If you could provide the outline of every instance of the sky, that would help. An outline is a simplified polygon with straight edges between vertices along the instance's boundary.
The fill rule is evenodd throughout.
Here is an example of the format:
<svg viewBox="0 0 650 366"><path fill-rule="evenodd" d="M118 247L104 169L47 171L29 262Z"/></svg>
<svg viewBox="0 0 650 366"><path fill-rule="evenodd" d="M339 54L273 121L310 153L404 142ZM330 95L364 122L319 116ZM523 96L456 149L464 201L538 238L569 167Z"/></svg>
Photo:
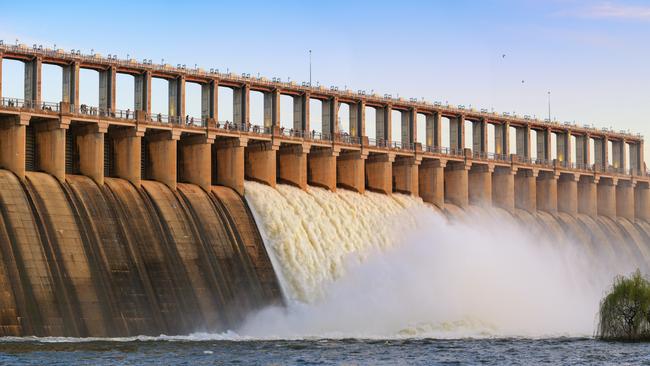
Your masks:
<svg viewBox="0 0 650 366"><path fill-rule="evenodd" d="M617 0L607 1L564 0L346 1L133 1L116 0L111 2L67 1L25 1L4 3L0 12L0 38L9 43L41 44L46 47L80 50L84 53L114 54L121 58L150 59L156 63L181 64L263 76L300 82L309 80L309 50L312 50L312 79L314 84L428 100L547 118L549 90L552 119L630 131L650 137L650 116L646 115L650 102L650 1ZM4 60L3 95L22 94L22 79L18 65ZM60 71L53 69L43 71L43 100L60 98ZM89 71L81 74L81 101L96 106L97 75ZM118 108L133 108L132 80L122 75L118 80ZM166 85L157 79L154 83L153 109L164 112ZM199 109L199 90L193 86L188 89L188 114ZM251 110L251 118L261 118L261 106ZM220 101L220 115L231 113L228 106L222 107ZM260 104L261 96L252 96L253 104ZM283 122L286 118L291 108L283 108ZM646 144L645 156L650 156L650 144Z"/></svg>

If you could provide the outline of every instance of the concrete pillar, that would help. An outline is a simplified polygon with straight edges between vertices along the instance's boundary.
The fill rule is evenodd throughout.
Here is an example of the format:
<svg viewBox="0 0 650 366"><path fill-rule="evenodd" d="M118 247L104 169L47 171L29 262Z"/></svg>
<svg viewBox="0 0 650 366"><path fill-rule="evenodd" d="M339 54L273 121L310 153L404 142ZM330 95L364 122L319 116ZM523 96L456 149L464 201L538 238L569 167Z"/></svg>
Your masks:
<svg viewBox="0 0 650 366"><path fill-rule="evenodd" d="M178 142L178 147L177 151L178 157L178 181L197 185L207 191L211 190L212 181L211 170L212 158L211 154L214 141L214 137L210 137L206 135L191 135L186 137L182 137Z"/></svg>
<svg viewBox="0 0 650 366"><path fill-rule="evenodd" d="M538 171L527 169L518 169L514 179L515 207L526 211L532 213L536 212L537 208L536 195L537 197L536 186L536 179L538 175Z"/></svg>
<svg viewBox="0 0 650 366"><path fill-rule="evenodd" d="M162 130L158 131L150 130L145 134L147 153L147 158L145 162L146 166L147 178L153 180L163 183L173 190L175 190L177 185L177 142L180 136L172 131Z"/></svg>
<svg viewBox="0 0 650 366"><path fill-rule="evenodd" d="M463 150L465 145L464 136L464 115L459 116L450 118L450 131L449 135L450 139L450 145L449 145L452 150L454 149L457 151Z"/></svg>
<svg viewBox="0 0 650 366"><path fill-rule="evenodd" d="M18 116L9 116L0 118L0 168L9 170L21 179L25 177L25 171L26 127L30 121L30 116L26 114L22 114Z"/></svg>
<svg viewBox="0 0 650 366"><path fill-rule="evenodd" d="M639 175L641 168L639 164L640 159L639 144L637 143L631 143L628 145L629 151L628 149L629 163L629 168L632 174Z"/></svg>
<svg viewBox="0 0 650 366"><path fill-rule="evenodd" d="M151 116L151 73L148 71L144 71L143 73L135 76L134 79L134 106L136 111L143 111L147 115Z"/></svg>
<svg viewBox="0 0 650 366"><path fill-rule="evenodd" d="M360 101L357 103L353 103L349 104L349 131L351 136L356 137L361 137L365 135L365 102Z"/></svg>
<svg viewBox="0 0 650 366"><path fill-rule="evenodd" d="M201 84L201 117L205 119L211 119L216 120L218 117L218 82L215 78L215 80L210 80L209 82Z"/></svg>
<svg viewBox="0 0 650 366"><path fill-rule="evenodd" d="M280 126L280 94L279 90L275 89L274 90L263 93L264 97L264 127L271 128L275 126Z"/></svg>
<svg viewBox="0 0 650 366"><path fill-rule="evenodd" d="M248 125L250 122L250 86L246 84L238 88L233 88L233 120L234 124L238 126L243 125Z"/></svg>
<svg viewBox="0 0 650 366"><path fill-rule="evenodd" d="M492 176L492 200L494 206L501 208L510 212L513 212L515 207L515 177L517 170L510 167L496 167Z"/></svg>
<svg viewBox="0 0 650 366"><path fill-rule="evenodd" d="M367 157L368 156L359 151L345 151L340 153L336 159L336 182L337 186L357 192L364 193L366 188L365 179L367 167L365 162Z"/></svg>
<svg viewBox="0 0 650 366"><path fill-rule="evenodd" d="M594 139L594 165L597 171L604 171L607 164L606 151L606 145L604 139Z"/></svg>
<svg viewBox="0 0 650 366"><path fill-rule="evenodd" d="M309 152L307 165L308 175L307 179L309 184L327 189L331 191L336 191L337 179L337 156L339 155L339 151L332 148L324 148L312 147ZM364 185L363 178L363 173L361 173L361 183L357 184L357 188ZM361 169L363 169L363 161L360 161Z"/></svg>
<svg viewBox="0 0 650 366"><path fill-rule="evenodd" d="M0 100L2 97L2 77L3 71L2 73L3 56L1 52L0 54Z"/></svg>
<svg viewBox="0 0 650 366"><path fill-rule="evenodd" d="M453 162L449 161L445 168L444 186L445 194L445 201L456 205L462 208L468 207L469 201L468 172L471 166L463 162Z"/></svg>
<svg viewBox="0 0 650 366"><path fill-rule="evenodd" d="M558 161L563 162L570 162L569 143L570 139L568 133L556 133L556 156Z"/></svg>
<svg viewBox="0 0 650 366"><path fill-rule="evenodd" d="M550 162L551 158L551 133L549 129L542 130L538 130L536 139L537 155L537 159L542 160L546 160L544 161Z"/></svg>
<svg viewBox="0 0 650 366"><path fill-rule="evenodd" d="M37 147L35 159L38 170L45 172L53 176L62 182L65 181L65 172L66 130L68 129L70 121L62 119L36 123L34 125L35 142Z"/></svg>
<svg viewBox="0 0 650 366"><path fill-rule="evenodd" d="M590 153L589 148L589 137L585 135L575 136L576 140L576 147L575 145L576 153L576 157L575 162L577 167L584 168L588 167L589 161L589 157Z"/></svg>
<svg viewBox="0 0 650 366"><path fill-rule="evenodd" d="M412 108L412 109L400 111L401 117L401 142L404 146L408 146L416 141L417 135L416 127L417 115L417 111Z"/></svg>
<svg viewBox="0 0 650 366"><path fill-rule="evenodd" d="M650 223L650 185L646 182L640 182L636 183L634 200L635 206L635 218L638 220L643 220Z"/></svg>
<svg viewBox="0 0 650 366"><path fill-rule="evenodd" d="M109 140L113 147L113 165L114 175L119 178L126 179L136 186L139 186L141 182L141 158L142 160L141 151L142 138L144 135L144 130L131 127L124 127L120 128L109 128Z"/></svg>
<svg viewBox="0 0 650 366"><path fill-rule="evenodd" d="M578 181L580 176L578 174L570 173L564 173L559 176L557 183L557 205L558 211L567 213L571 215L576 215L578 212Z"/></svg>
<svg viewBox="0 0 650 366"><path fill-rule="evenodd" d="M392 167L392 171L393 191L401 193L409 194L414 196L418 196L419 188L419 177L418 179L419 166L421 162L414 157L396 157Z"/></svg>
<svg viewBox="0 0 650 366"><path fill-rule="evenodd" d="M472 121L472 151L475 153L487 153L487 121L483 119L478 121Z"/></svg>
<svg viewBox="0 0 650 366"><path fill-rule="evenodd" d="M185 108L185 78L182 76L180 76L169 80L169 90L168 97L169 95L168 108L168 114L170 117L173 116L180 117L180 121L184 123L186 115Z"/></svg>
<svg viewBox="0 0 650 366"><path fill-rule="evenodd" d="M293 126L294 130L300 131L304 132L306 137L311 131L309 118L310 114L310 96L307 91L305 94L293 97Z"/></svg>
<svg viewBox="0 0 650 366"><path fill-rule="evenodd" d="M383 108L376 108L376 138L379 142L383 140L389 142L392 140L392 105L388 105Z"/></svg>
<svg viewBox="0 0 650 366"><path fill-rule="evenodd" d="M104 146L105 140L104 136L108 128L108 123L94 123L96 124L82 125L74 128L75 142L78 154L79 173L90 178L100 185L104 184ZM67 131L71 132L72 128Z"/></svg>
<svg viewBox="0 0 650 366"><path fill-rule="evenodd" d="M524 126L519 126L515 128L516 134L516 156L523 158L530 158L531 154L530 147L530 128L529 124Z"/></svg>
<svg viewBox="0 0 650 366"><path fill-rule="evenodd" d="M509 124L506 122L494 125L495 134L494 139L495 137L495 153L501 155L509 155Z"/></svg>
<svg viewBox="0 0 650 366"><path fill-rule="evenodd" d="M616 213L617 217L622 217L627 219L633 222L635 218L635 210L634 193L635 183L631 181L627 180L619 180L616 189Z"/></svg>
<svg viewBox="0 0 650 366"><path fill-rule="evenodd" d="M616 186L618 182L615 178L608 178L600 177L597 188L597 209L598 215L614 218L616 217Z"/></svg>
<svg viewBox="0 0 650 366"><path fill-rule="evenodd" d="M116 108L116 69L113 67L109 67L108 69L99 71L99 109L104 112L114 112Z"/></svg>
<svg viewBox="0 0 650 366"><path fill-rule="evenodd" d="M80 71L79 62L74 61L69 64L62 66L62 102L67 104L75 109L79 107L79 69Z"/></svg>
<svg viewBox="0 0 650 366"><path fill-rule="evenodd" d="M624 143L623 141L612 141L612 164L616 171L617 172L622 172L625 167L625 164Z"/></svg>
<svg viewBox="0 0 650 366"><path fill-rule="evenodd" d="M439 147L442 145L441 130L442 129L441 114L438 112L434 112L431 114L426 114L426 146Z"/></svg>
<svg viewBox="0 0 650 366"><path fill-rule="evenodd" d="M396 157L392 154L370 154L366 160L365 169L366 185L369 190L391 195L393 186L392 181L392 164Z"/></svg>
<svg viewBox="0 0 650 366"><path fill-rule="evenodd" d="M338 97L333 97L323 101L322 104L322 133L327 136L329 136L333 141L338 132L338 118L339 104Z"/></svg>
<svg viewBox="0 0 650 366"><path fill-rule="evenodd" d="M590 175L588 176L584 175L580 177L577 185L578 195L578 212L595 218L598 215L597 204L598 199L597 190L598 179Z"/></svg>
<svg viewBox="0 0 650 366"><path fill-rule="evenodd" d="M296 186L304 190L306 189L308 180L307 177L307 155L310 149L310 143L304 143L302 144L295 144L281 145L277 153L277 160L278 164L277 175L278 173L277 179L282 182Z"/></svg>
<svg viewBox="0 0 650 366"><path fill-rule="evenodd" d="M418 178L418 191L420 196L424 202L432 203L442 210L444 207L444 199L445 195L444 188L444 181L446 161L442 160L424 159L419 167Z"/></svg>
<svg viewBox="0 0 650 366"><path fill-rule="evenodd" d="M243 196L244 192L245 168L245 149L248 143L247 138L217 138L212 148L213 152L213 163L212 167L213 183L218 185L222 185L233 189Z"/></svg>
<svg viewBox="0 0 650 366"><path fill-rule="evenodd" d="M473 205L477 205L490 206L492 203L492 174L494 170L494 166L473 164L470 169L468 175L468 195L469 203Z"/></svg>
<svg viewBox="0 0 650 366"><path fill-rule="evenodd" d="M39 106L41 102L41 92L42 60L37 57L29 61L24 61L24 98L26 102L34 102L36 106Z"/></svg>
<svg viewBox="0 0 650 366"><path fill-rule="evenodd" d="M537 190L536 195L537 205L537 209L543 211L553 213L557 213L557 185L558 175L554 172L544 171L540 171L536 182Z"/></svg>
<svg viewBox="0 0 650 366"><path fill-rule="evenodd" d="M276 153L279 148L279 146L269 142L259 141L257 142L249 142L249 143L245 150L245 175L246 179L257 181L268 185L275 188L276 182L277 167L276 162Z"/></svg>

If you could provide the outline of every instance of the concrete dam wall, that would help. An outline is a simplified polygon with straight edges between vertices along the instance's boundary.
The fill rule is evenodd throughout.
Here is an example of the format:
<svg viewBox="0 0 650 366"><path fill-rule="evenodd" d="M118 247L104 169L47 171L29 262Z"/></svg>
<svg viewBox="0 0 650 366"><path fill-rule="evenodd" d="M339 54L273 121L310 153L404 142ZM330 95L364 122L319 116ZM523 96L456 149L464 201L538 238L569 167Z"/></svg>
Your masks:
<svg viewBox="0 0 650 366"><path fill-rule="evenodd" d="M158 182L144 181L139 189L123 179L107 178L103 187L84 176L68 176L65 184L44 173L28 172L24 182L8 171L0 170L0 336L69 336L73 337L181 334L203 330L228 329L238 323L250 311L280 301L279 287L269 259L249 210L241 197L229 188L213 187L209 193L194 185L180 184L175 192Z"/></svg>

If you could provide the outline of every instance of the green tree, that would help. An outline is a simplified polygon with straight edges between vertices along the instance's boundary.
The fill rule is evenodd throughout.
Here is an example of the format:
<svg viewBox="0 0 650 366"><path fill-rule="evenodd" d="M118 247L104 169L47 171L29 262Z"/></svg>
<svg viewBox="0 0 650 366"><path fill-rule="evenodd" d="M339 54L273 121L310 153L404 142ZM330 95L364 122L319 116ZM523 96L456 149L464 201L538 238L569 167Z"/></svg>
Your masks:
<svg viewBox="0 0 650 366"><path fill-rule="evenodd" d="M597 336L603 339L618 340L650 340L650 283L641 273L638 269L628 277L622 276L616 276L611 290L603 299L600 304L599 320Z"/></svg>

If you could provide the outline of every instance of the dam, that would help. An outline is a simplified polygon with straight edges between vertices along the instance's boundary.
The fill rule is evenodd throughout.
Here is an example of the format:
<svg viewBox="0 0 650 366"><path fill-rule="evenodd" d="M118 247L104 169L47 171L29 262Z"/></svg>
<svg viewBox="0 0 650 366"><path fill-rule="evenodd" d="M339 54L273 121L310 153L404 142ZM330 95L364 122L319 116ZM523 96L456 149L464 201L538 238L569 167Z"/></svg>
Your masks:
<svg viewBox="0 0 650 366"><path fill-rule="evenodd" d="M301 197L302 209L333 200L351 210L365 208L364 218L376 210L424 206L460 218L478 207L490 208L559 237L571 236L645 267L650 259L650 180L644 164L644 139L638 135L443 104L381 96L232 74L24 46L0 45L0 58L24 63L24 98L0 97L0 335L96 337L172 334L231 329L257 309L284 304L287 291L304 302L314 298L314 286L287 277L301 270L299 261L269 252L269 240L291 248L292 241L282 242L269 219L283 214L276 207L300 211L290 197ZM41 97L43 64L56 65L62 69L62 101L44 101ZM96 107L79 103L80 69L92 69L99 73L99 99ZM116 74L134 76L134 110L116 109ZM152 82L154 78L168 81L168 114L151 112ZM316 272L325 280L338 263L325 246L314 253ZM187 83L201 85L201 116L190 116L185 109ZM218 121L219 87L233 90L233 120ZM293 101L291 128L281 126L279 98L286 96ZM263 121L251 121L251 92L263 93ZM317 132L310 123L312 100L321 102L322 130ZM388 215L363 223L367 234L354 239L359 248ZM368 138L365 114L375 113L375 138ZM343 104L349 112L345 130L338 124ZM399 137L390 136L395 115L402 131ZM262 199L275 198L278 207L264 206ZM307 228L312 217L293 217ZM422 140L417 137L419 123L427 133ZM315 225L338 224L331 218ZM341 241L341 235L331 238L332 245ZM321 235L312 232L307 242Z"/></svg>

